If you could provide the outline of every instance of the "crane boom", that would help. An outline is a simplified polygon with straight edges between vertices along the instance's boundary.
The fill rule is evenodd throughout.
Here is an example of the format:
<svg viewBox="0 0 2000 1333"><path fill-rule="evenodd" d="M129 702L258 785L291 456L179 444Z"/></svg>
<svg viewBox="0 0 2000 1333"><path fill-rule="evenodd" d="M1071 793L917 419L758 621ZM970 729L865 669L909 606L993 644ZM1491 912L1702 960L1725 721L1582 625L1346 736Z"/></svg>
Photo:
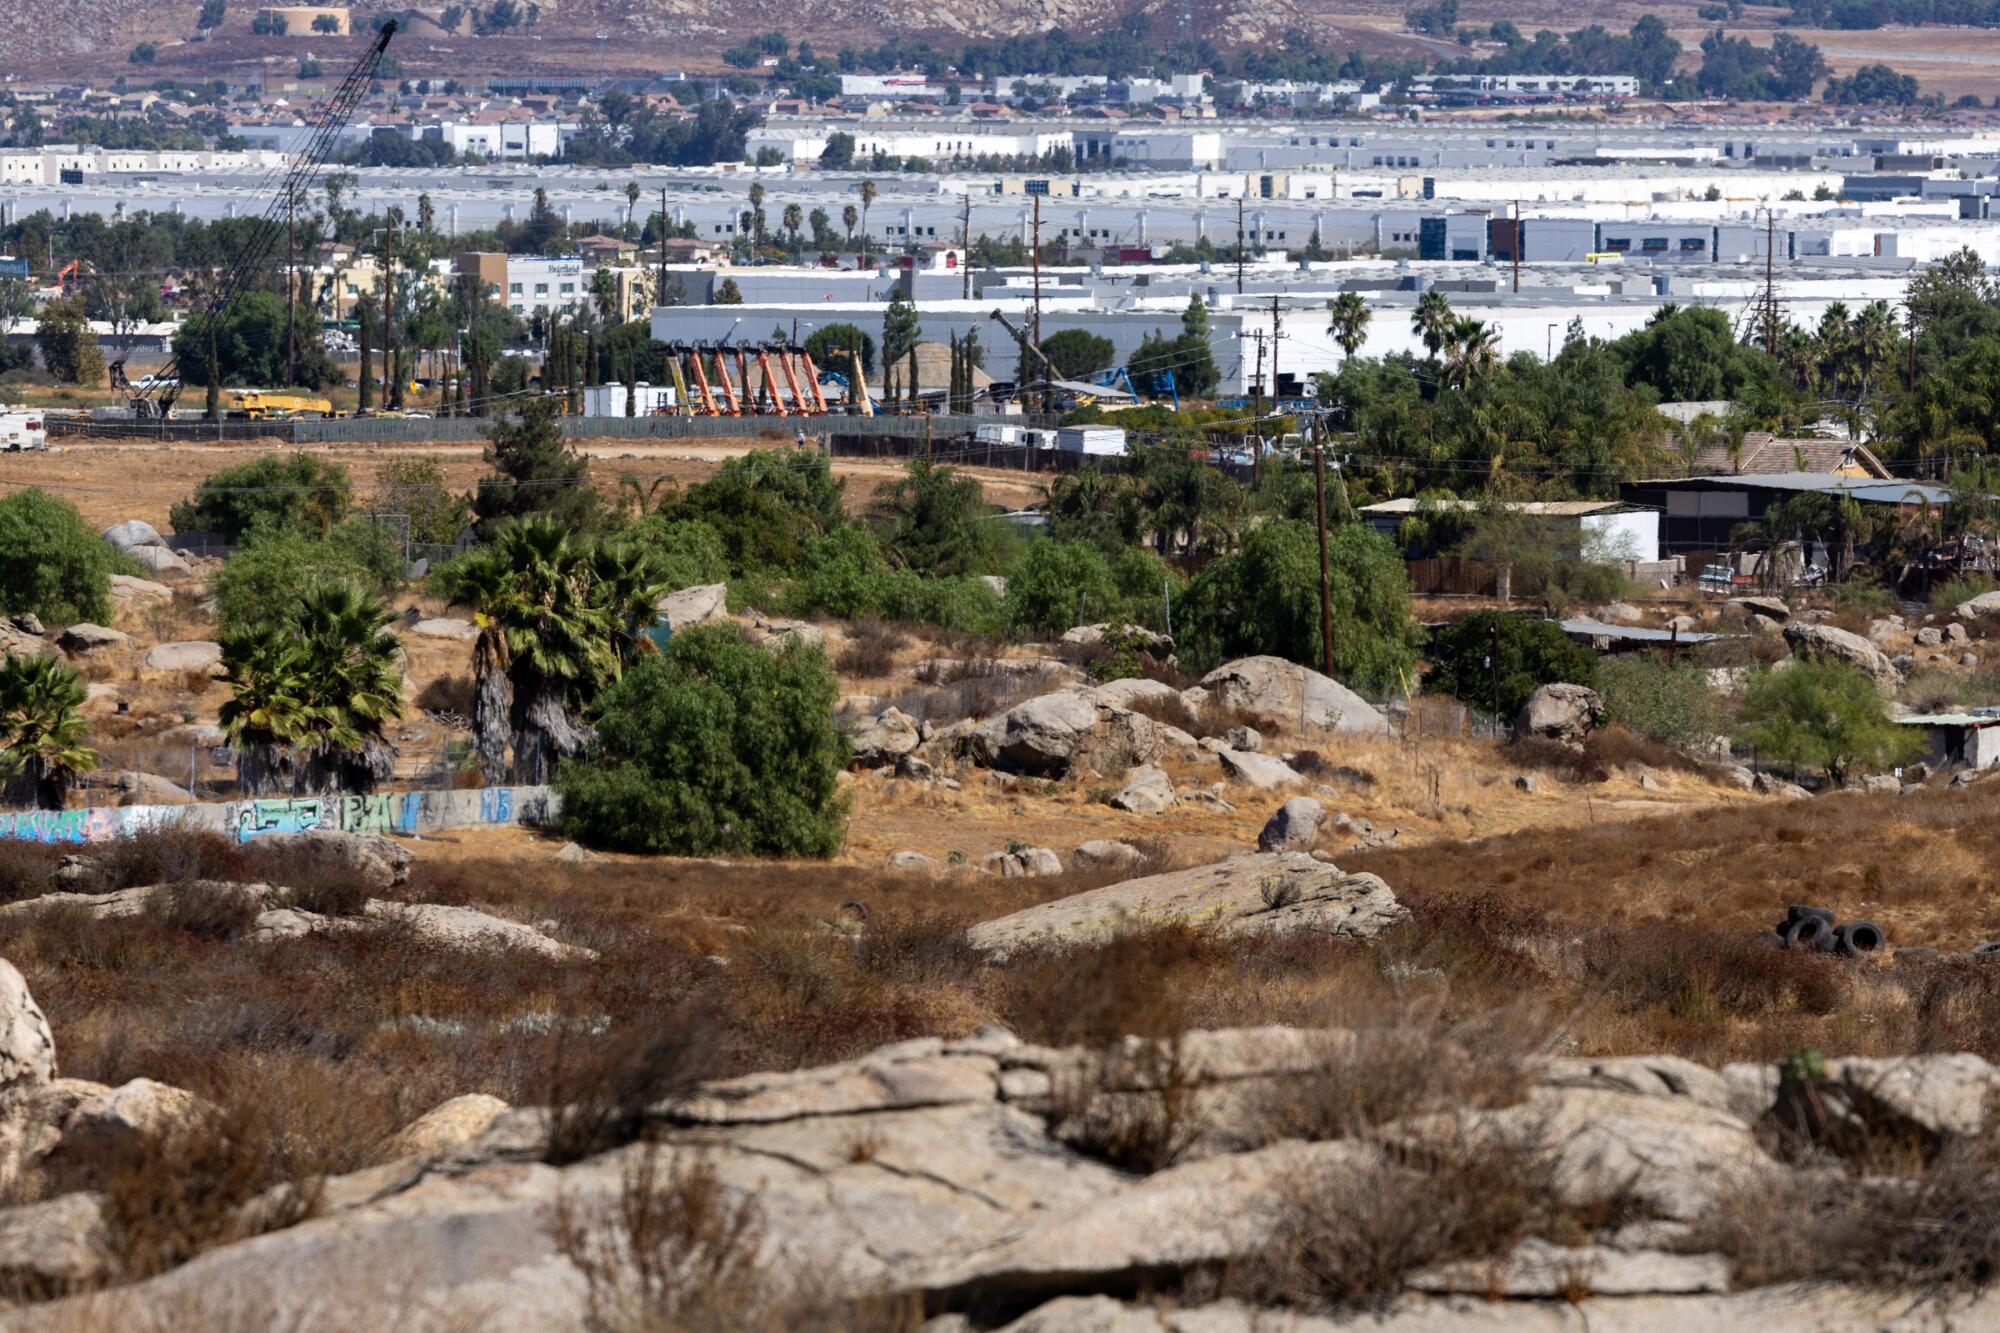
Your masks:
<svg viewBox="0 0 2000 1333"><path fill-rule="evenodd" d="M308 132L303 146L294 156L262 216L248 229L245 239L202 313L203 319L215 319L237 295L248 289L269 261L285 231L287 216L309 192L372 79L388 44L399 27L395 19L385 22L364 54L357 60ZM167 417L178 391L179 356L152 378L150 386L130 400L135 417Z"/></svg>
<svg viewBox="0 0 2000 1333"><path fill-rule="evenodd" d="M990 312L990 317L1001 325L1023 347L1031 351L1041 363L1050 379L1060 378L1055 368L1038 345L1025 333L1008 321L1002 312L996 309Z"/></svg>

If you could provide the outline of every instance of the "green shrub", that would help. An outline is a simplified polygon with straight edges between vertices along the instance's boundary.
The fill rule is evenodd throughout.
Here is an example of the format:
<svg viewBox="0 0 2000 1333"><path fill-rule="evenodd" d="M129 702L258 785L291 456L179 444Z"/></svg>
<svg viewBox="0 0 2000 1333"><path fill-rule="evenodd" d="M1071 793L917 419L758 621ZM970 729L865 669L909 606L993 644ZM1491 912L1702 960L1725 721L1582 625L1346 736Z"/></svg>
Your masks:
<svg viewBox="0 0 2000 1333"><path fill-rule="evenodd" d="M0 611L8 615L32 614L57 626L82 621L104 623L110 620L109 576L114 573L140 574L138 564L115 551L85 524L74 504L30 488L0 499Z"/></svg>
<svg viewBox="0 0 2000 1333"><path fill-rule="evenodd" d="M650 515L627 530L634 540L657 555L661 565L663 580L676 590L726 581L729 573L728 554L720 536L711 525L699 520L672 520Z"/></svg>
<svg viewBox="0 0 2000 1333"><path fill-rule="evenodd" d="M1006 620L1013 631L1056 636L1078 624L1108 619L1120 600L1107 558L1099 547L1089 542L1044 540L1032 542L1007 572Z"/></svg>
<svg viewBox="0 0 2000 1333"><path fill-rule="evenodd" d="M260 527L327 533L347 516L352 502L352 489L345 467L300 453L288 455L269 454L217 473L200 483L190 500L173 505L169 518L176 531L212 533L231 546L240 542L253 530Z"/></svg>
<svg viewBox="0 0 2000 1333"><path fill-rule="evenodd" d="M1723 724L1722 710L1703 669L1692 665L1673 667L1647 657L1623 657L1599 663L1596 684L1604 700L1606 722L1623 725L1630 730L1675 745L1693 745L1715 735Z"/></svg>
<svg viewBox="0 0 2000 1333"><path fill-rule="evenodd" d="M598 699L598 738L582 758L563 762L556 777L567 833L587 845L637 853L703 855L716 853L827 856L838 849L844 834L846 803L836 784L849 752L832 716L837 683L820 652L795 647L778 652L746 643L735 625L702 626L675 636L667 653L644 658Z"/></svg>
<svg viewBox="0 0 2000 1333"><path fill-rule="evenodd" d="M292 530L258 529L232 554L211 585L218 623L224 632L275 623L287 617L305 589L337 583L358 583L386 593L400 581L405 567L399 537L389 529L362 518L342 524L323 538Z"/></svg>
<svg viewBox="0 0 2000 1333"><path fill-rule="evenodd" d="M706 521L721 536L733 576L756 570L789 570L798 563L810 539L847 525L841 502L844 482L832 477L829 458L817 450L760 450L726 461L710 479L692 487L658 511L662 521L694 518Z"/></svg>
<svg viewBox="0 0 2000 1333"><path fill-rule="evenodd" d="M1984 575L1973 574L1958 577L1933 587L1930 594L1931 604L1942 611L1949 612L1965 602L1982 595L2000 590L2000 581Z"/></svg>
<svg viewBox="0 0 2000 1333"><path fill-rule="evenodd" d="M1319 603L1321 587L1317 535L1312 526L1288 519L1259 524L1244 537L1241 552L1217 558L1190 584L1183 611L1175 616L1182 646L1197 668L1245 655L1270 654L1318 667L1322 656ZM1409 616L1409 585L1402 557L1388 541L1363 524L1343 524L1329 536L1329 557L1335 676L1359 692L1373 696L1406 692L1413 678L1419 630Z"/></svg>
<svg viewBox="0 0 2000 1333"><path fill-rule="evenodd" d="M808 541L784 600L784 607L794 614L822 614L849 620L882 612L890 571L878 539L865 529L850 524Z"/></svg>
<svg viewBox="0 0 2000 1333"><path fill-rule="evenodd" d="M1760 758L1823 769L1840 781L1855 767L1888 767L1916 758L1925 747L1922 734L1890 720L1886 702L1867 675L1844 664L1796 662L1782 670L1767 672L1752 683L1745 700L1738 738L1753 747Z"/></svg>
<svg viewBox="0 0 2000 1333"><path fill-rule="evenodd" d="M1432 633L1426 652L1432 666L1424 681L1426 691L1448 695L1481 710L1494 706L1494 669L1490 659L1497 652L1499 719L1513 719L1538 687L1552 682L1596 686L1598 665L1594 651L1569 639L1556 622L1525 615L1482 610Z"/></svg>

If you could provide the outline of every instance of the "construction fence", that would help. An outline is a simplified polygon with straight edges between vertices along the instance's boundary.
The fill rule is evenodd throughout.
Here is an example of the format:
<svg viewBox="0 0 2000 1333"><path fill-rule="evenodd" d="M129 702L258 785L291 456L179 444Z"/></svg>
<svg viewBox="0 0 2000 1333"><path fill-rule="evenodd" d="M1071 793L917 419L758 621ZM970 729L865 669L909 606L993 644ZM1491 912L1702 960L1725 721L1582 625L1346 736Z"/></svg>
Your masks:
<svg viewBox="0 0 2000 1333"><path fill-rule="evenodd" d="M446 417L303 418L286 421L102 421L52 417L46 422L50 437L197 443L268 442L273 445L485 443L494 421L490 418ZM816 441L840 432L917 440L970 436L977 426L999 423L1054 430L1057 418L1039 415L998 418L990 416L690 416L668 415L629 417L562 416L557 423L570 439L689 440L755 437L777 442L794 440L799 433Z"/></svg>

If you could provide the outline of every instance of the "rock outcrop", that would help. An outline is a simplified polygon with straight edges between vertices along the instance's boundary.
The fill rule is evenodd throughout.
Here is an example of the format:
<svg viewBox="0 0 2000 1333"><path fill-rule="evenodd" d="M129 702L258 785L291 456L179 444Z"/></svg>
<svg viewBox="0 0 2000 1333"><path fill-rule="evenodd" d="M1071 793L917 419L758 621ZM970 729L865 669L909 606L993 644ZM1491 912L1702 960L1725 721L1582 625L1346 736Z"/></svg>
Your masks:
<svg viewBox="0 0 2000 1333"><path fill-rule="evenodd" d="M1117 772L1152 759L1163 744L1162 729L1145 716L1117 706L1099 703L1082 692L1061 691L1032 698L970 730L967 740L972 757L983 766L1026 775L1058 777L1079 769L1100 772Z"/></svg>
<svg viewBox="0 0 2000 1333"><path fill-rule="evenodd" d="M46 1084L56 1076L56 1052L49 1024L18 969L5 959L0 959L0 1093Z"/></svg>
<svg viewBox="0 0 2000 1333"><path fill-rule="evenodd" d="M1867 674L1882 691L1891 692L1900 687L1903 680L1902 673L1874 643L1860 635L1828 625L1793 622L1786 626L1784 632L1785 641L1796 658L1807 661L1840 663L1852 666Z"/></svg>
<svg viewBox="0 0 2000 1333"><path fill-rule="evenodd" d="M1387 720L1361 697L1334 680L1307 667L1273 656L1255 656L1228 662L1205 675L1197 689L1225 705L1268 716L1282 723L1332 730L1344 734L1387 734Z"/></svg>
<svg viewBox="0 0 2000 1333"><path fill-rule="evenodd" d="M1602 700L1596 691L1584 686L1568 683L1552 683L1536 688L1516 719L1517 730L1523 734L1557 741L1567 745L1579 745L1600 722L1604 713Z"/></svg>
<svg viewBox="0 0 2000 1333"><path fill-rule="evenodd" d="M1309 851L1315 843L1320 827L1327 814L1318 800L1308 797L1294 797L1272 814L1258 836L1258 850L1264 852Z"/></svg>
<svg viewBox="0 0 2000 1333"><path fill-rule="evenodd" d="M718 583L685 588L661 598L656 604L656 609L668 622L670 628L677 630L727 617L727 584Z"/></svg>
<svg viewBox="0 0 2000 1333"><path fill-rule="evenodd" d="M1308 931L1366 940L1407 918L1407 912L1379 876L1343 873L1336 867L1300 853L1261 852L1234 857L1215 864L1134 879L1035 906L970 928L968 937L973 946L999 959L1026 947L1100 943L1121 929L1178 922L1200 922L1228 935Z"/></svg>

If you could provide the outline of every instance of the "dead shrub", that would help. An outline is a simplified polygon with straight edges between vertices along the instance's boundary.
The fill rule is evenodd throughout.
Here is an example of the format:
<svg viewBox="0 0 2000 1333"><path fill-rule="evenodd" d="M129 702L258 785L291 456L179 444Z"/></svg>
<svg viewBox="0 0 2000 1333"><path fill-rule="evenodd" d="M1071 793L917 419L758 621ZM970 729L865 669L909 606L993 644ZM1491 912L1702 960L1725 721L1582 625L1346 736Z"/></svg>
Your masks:
<svg viewBox="0 0 2000 1333"><path fill-rule="evenodd" d="M190 669L183 672L181 678L181 688L190 697L199 697L204 695L215 685L215 678L205 669Z"/></svg>
<svg viewBox="0 0 2000 1333"><path fill-rule="evenodd" d="M1583 1221L1561 1206L1555 1189L1555 1157L1536 1130L1470 1131L1462 1126L1420 1151L1331 1166L1293 1183L1283 1196L1271 1241L1224 1275L1224 1290L1251 1300L1310 1309L1382 1307L1402 1294L1410 1274L1442 1263L1498 1257L1532 1234L1560 1243L1576 1243L1587 1231Z"/></svg>
<svg viewBox="0 0 2000 1333"><path fill-rule="evenodd" d="M616 1199L591 1214L570 1197L559 1198L552 1223L558 1250L583 1276L587 1291L585 1325L589 1333L868 1333L915 1333L925 1319L920 1298L913 1296L840 1297L826 1295L816 1275L796 1275L780 1280L760 1264L763 1226L753 1197L732 1198L711 1163L693 1150L647 1142L625 1162Z"/></svg>
<svg viewBox="0 0 2000 1333"><path fill-rule="evenodd" d="M316 1180L294 1178L267 1122L254 1106L240 1104L192 1117L158 1136L137 1136L102 1170L101 1185L108 1246L121 1277L131 1281L174 1268L213 1246L296 1223L313 1213L321 1196Z"/></svg>
<svg viewBox="0 0 2000 1333"><path fill-rule="evenodd" d="M939 916L896 913L886 913L871 920L853 943L853 959L863 974L887 983L904 986L950 985L977 973L986 960L968 941L964 922Z"/></svg>
<svg viewBox="0 0 2000 1333"><path fill-rule="evenodd" d="M1990 1133L1948 1140L1935 1158L1898 1177L1803 1170L1745 1179L1721 1198L1698 1223L1686 1246L1693 1252L1717 1251L1730 1256L1739 1285L1756 1286L1801 1280L1835 1282L1937 1295L1981 1290L2000 1278L2000 1142Z"/></svg>
<svg viewBox="0 0 2000 1333"><path fill-rule="evenodd" d="M206 940L233 940L248 932L254 925L261 909L255 895L237 885L212 881L187 881L156 886L146 898L146 915L164 927Z"/></svg>
<svg viewBox="0 0 2000 1333"><path fill-rule="evenodd" d="M703 1035L708 1024L686 1012L673 1012L650 1024L637 1015L602 1032L591 1032L586 1022L560 1019L547 1044L545 1105L550 1107L544 1161L561 1166L638 1139L659 1102L687 1092L711 1072L712 1052Z"/></svg>
<svg viewBox="0 0 2000 1333"><path fill-rule="evenodd" d="M1247 951L1242 940L1225 940L1212 930L1183 922L1122 928L1104 942L1068 948L1022 951L989 980L1002 1021L1025 1038L1053 1045L1099 1046L1126 1036L1172 1039L1192 1026L1189 1004L1200 977L1212 967L1241 968Z"/></svg>
<svg viewBox="0 0 2000 1333"><path fill-rule="evenodd" d="M1609 780L1609 771L1603 764L1584 749L1574 748L1544 737L1516 736L1500 746L1500 754L1504 761L1530 771L1546 772L1567 783L1601 783Z"/></svg>
<svg viewBox="0 0 2000 1333"><path fill-rule="evenodd" d="M341 850L324 840L295 839L281 843L251 842L240 851L248 873L259 880L289 889L293 907L332 916L355 916L361 913L372 893L368 885L359 877Z"/></svg>
<svg viewBox="0 0 2000 1333"><path fill-rule="evenodd" d="M1201 716L1178 695L1135 698L1130 706L1132 710L1156 722L1175 727L1198 737L1203 734Z"/></svg>
<svg viewBox="0 0 2000 1333"><path fill-rule="evenodd" d="M896 655L908 645L908 636L899 627L871 616L856 623L847 633L846 641L834 663L836 670L844 675L870 679L885 677L894 672Z"/></svg>
<svg viewBox="0 0 2000 1333"><path fill-rule="evenodd" d="M1545 1016L1526 1004L1455 1016L1441 995L1393 1003L1371 1015L1370 1025L1327 1034L1320 1065L1308 1074L1270 1081L1251 1116L1247 1138L1260 1144L1286 1139L1327 1140L1358 1137L1374 1126L1424 1114L1497 1108L1520 1102L1529 1090L1533 1061L1548 1048L1552 1026Z"/></svg>
<svg viewBox="0 0 2000 1333"><path fill-rule="evenodd" d="M1743 934L1720 932L1684 922L1657 922L1623 930L1591 932L1583 937L1580 957L1585 973L1602 994L1629 1011L1659 1010L1680 1025L1710 1029L1737 1018L1795 1012L1820 1015L1835 1013L1847 999L1853 971L1832 955L1776 949Z"/></svg>
<svg viewBox="0 0 2000 1333"><path fill-rule="evenodd" d="M731 1200L711 1164L688 1151L670 1151L648 1141L625 1162L616 1201L598 1218L585 1217L572 1198L559 1198L553 1222L558 1249L584 1277L587 1290L587 1326L595 1333L663 1333L670 1329L730 1329L741 1308L763 1304L757 1297L767 1284L757 1262L763 1233L754 1199Z"/></svg>
<svg viewBox="0 0 2000 1333"><path fill-rule="evenodd" d="M448 714L470 719L474 711L475 683L469 674L460 673L436 677L425 684L415 698L416 707L428 713Z"/></svg>
<svg viewBox="0 0 2000 1333"><path fill-rule="evenodd" d="M1079 1152L1130 1172L1151 1175L1178 1162L1204 1133L1206 1127L1199 1108L1196 1081L1185 1059L1181 1036L1166 1039L1115 1043L1073 1071L1055 1075L1050 1093L1050 1133Z"/></svg>
<svg viewBox="0 0 2000 1333"><path fill-rule="evenodd" d="M1640 766L1705 775L1715 771L1713 766L1702 761L1683 749L1615 725L1592 732L1584 742L1585 755L1603 769L1610 770L1623 767Z"/></svg>
<svg viewBox="0 0 2000 1333"><path fill-rule="evenodd" d="M1184 696L1175 698L1161 697L1136 700L1132 705L1133 710L1162 723L1176 727L1198 738L1221 737L1237 727L1245 727L1265 735L1279 734L1284 730L1284 724L1279 720L1264 714L1225 703L1216 691L1205 691L1205 702L1198 707L1191 706Z"/></svg>
<svg viewBox="0 0 2000 1333"><path fill-rule="evenodd" d="M95 845L88 855L95 870L86 888L104 893L130 887L207 880L245 881L249 870L237 845L214 832L176 824L165 824Z"/></svg>
<svg viewBox="0 0 2000 1333"><path fill-rule="evenodd" d="M55 849L40 844L10 839L0 839L0 902L11 902L39 896L49 891L53 886L59 855Z"/></svg>

